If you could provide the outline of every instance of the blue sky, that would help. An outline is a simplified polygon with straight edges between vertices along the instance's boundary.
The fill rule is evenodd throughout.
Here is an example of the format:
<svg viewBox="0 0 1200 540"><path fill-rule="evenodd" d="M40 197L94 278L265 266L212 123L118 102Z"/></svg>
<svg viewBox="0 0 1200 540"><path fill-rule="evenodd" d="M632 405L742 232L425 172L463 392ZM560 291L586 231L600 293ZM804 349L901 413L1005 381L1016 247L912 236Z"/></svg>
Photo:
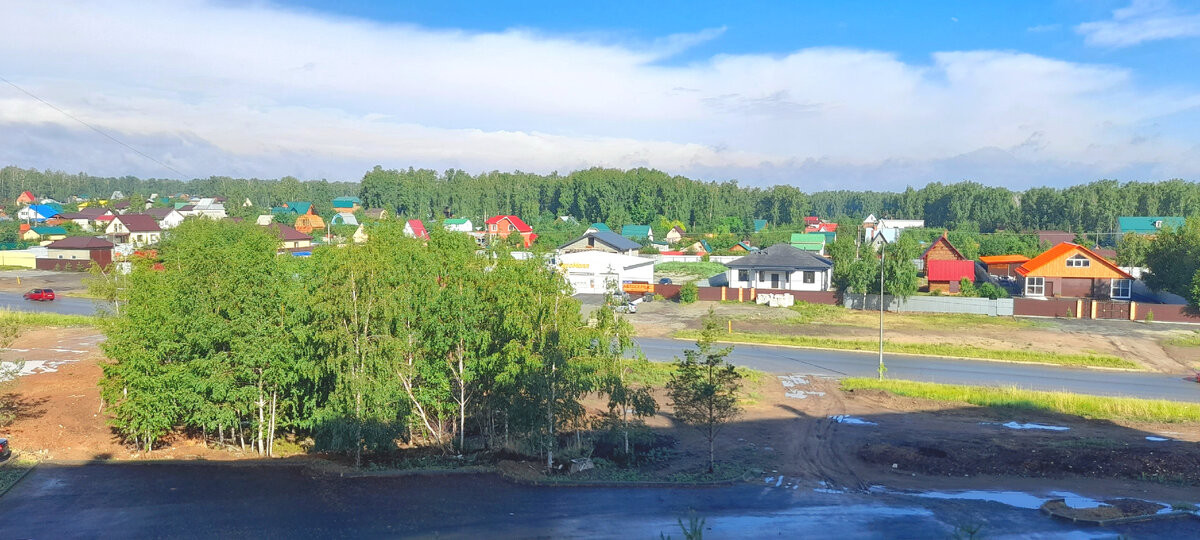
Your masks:
<svg viewBox="0 0 1200 540"><path fill-rule="evenodd" d="M1104 178L1128 180L1195 179L1200 172L1200 88L1200 5L1172 0L955 2L486 2L247 2L188 0L104 5L6 0L0 42L0 76L170 166L170 170L109 140L10 86L0 83L0 163L110 175L299 177L354 180L372 166L561 172L592 166L651 167L708 180L736 179L746 185L793 184L809 191L838 188L885 189L965 179L1006 186L1064 185Z"/></svg>

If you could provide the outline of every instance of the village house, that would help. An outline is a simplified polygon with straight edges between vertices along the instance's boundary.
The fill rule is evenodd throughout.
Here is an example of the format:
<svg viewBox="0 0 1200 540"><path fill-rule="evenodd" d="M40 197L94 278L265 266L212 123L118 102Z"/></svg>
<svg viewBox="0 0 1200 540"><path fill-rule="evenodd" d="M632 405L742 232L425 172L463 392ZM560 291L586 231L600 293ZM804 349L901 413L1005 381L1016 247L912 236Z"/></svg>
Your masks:
<svg viewBox="0 0 1200 540"><path fill-rule="evenodd" d="M1076 234L1071 232L1059 230L1038 230L1037 235L1039 240L1039 244L1044 247L1055 246L1062 243L1073 243L1076 239Z"/></svg>
<svg viewBox="0 0 1200 540"><path fill-rule="evenodd" d="M443 230L469 233L473 231L473 225L470 219L464 218L448 218L442 221Z"/></svg>
<svg viewBox="0 0 1200 540"><path fill-rule="evenodd" d="M267 226L274 223L274 216L270 214L264 214L257 216L255 221L256 225L263 226Z"/></svg>
<svg viewBox="0 0 1200 540"><path fill-rule="evenodd" d="M175 209L166 207L148 209L145 213L151 216L158 222L161 229L166 230L176 227L184 221L185 216Z"/></svg>
<svg viewBox="0 0 1200 540"><path fill-rule="evenodd" d="M905 220L884 218L878 220L873 214L863 221L863 241L872 244L877 248L881 241L888 243L894 243L898 238L901 231L908 228L921 228L925 226L924 220Z"/></svg>
<svg viewBox="0 0 1200 540"><path fill-rule="evenodd" d="M1082 246L1071 243L1061 243L1019 266L1015 272L1022 277L1024 295L1031 297L1077 297L1101 299L1127 299L1131 298L1132 276L1109 261Z"/></svg>
<svg viewBox="0 0 1200 540"><path fill-rule="evenodd" d="M922 254L921 259L925 268L928 269L930 261L961 261L968 260L949 241L947 233L944 232L941 236L934 240Z"/></svg>
<svg viewBox="0 0 1200 540"><path fill-rule="evenodd" d="M1134 233L1144 235L1154 235L1164 228L1177 229L1182 228L1186 222L1185 218L1181 217L1161 217L1142 216L1138 217L1118 217L1118 234L1123 236L1128 233Z"/></svg>
<svg viewBox="0 0 1200 540"><path fill-rule="evenodd" d="M56 208L52 205L38 204L31 204L17 211L17 219L22 221L40 223L53 218L61 214L61 208Z"/></svg>
<svg viewBox="0 0 1200 540"><path fill-rule="evenodd" d="M486 228L485 233L490 239L501 238L506 238L514 232L520 234L523 240L523 244L526 248L530 247L537 237L530 226L518 217L514 215L500 215L490 218L485 221Z"/></svg>
<svg viewBox="0 0 1200 540"><path fill-rule="evenodd" d="M636 241L643 241L654 242L654 234L650 225L642 225L628 224L621 227L621 236Z"/></svg>
<svg viewBox="0 0 1200 540"><path fill-rule="evenodd" d="M82 208L77 212L59 215L63 220L70 221L79 226L81 230L90 232L96 229L96 225L101 222L98 220L103 216L108 216L111 218L114 214L109 210L99 207ZM103 222L102 225L106 226L108 222Z"/></svg>
<svg viewBox="0 0 1200 540"><path fill-rule="evenodd" d="M763 288L799 291L827 291L832 285L832 261L810 251L806 251L787 244L776 244L726 263L729 268L726 274L729 287L744 288Z"/></svg>
<svg viewBox="0 0 1200 540"><path fill-rule="evenodd" d="M301 213L296 219L293 226L298 231L305 234L311 234L315 231L319 231L326 228L326 224L321 216L311 213Z"/></svg>
<svg viewBox="0 0 1200 540"><path fill-rule="evenodd" d="M584 251L600 251L628 255L632 256L637 254L642 245L610 231L598 231L596 232L588 232L579 237L564 244L558 248L558 252L562 254Z"/></svg>
<svg viewBox="0 0 1200 540"><path fill-rule="evenodd" d="M682 228L678 226L673 226L666 234L664 238L668 243L673 244L678 242L682 240L685 234Z"/></svg>
<svg viewBox="0 0 1200 540"><path fill-rule="evenodd" d="M981 256L979 259L987 268L988 273L995 276L1012 278L1019 277L1015 270L1030 260L1029 256L1013 255Z"/></svg>
<svg viewBox="0 0 1200 540"><path fill-rule="evenodd" d="M200 217L212 219L224 219L227 215L226 210L221 198L202 198L196 202L191 210L191 214Z"/></svg>
<svg viewBox="0 0 1200 540"><path fill-rule="evenodd" d="M361 201L358 197L348 196L333 198L332 205L333 209L338 212L348 212L352 213L361 209Z"/></svg>
<svg viewBox="0 0 1200 540"><path fill-rule="evenodd" d="M44 244L67 237L67 232L63 227L57 226L33 226L22 234L22 240L33 242L35 241Z"/></svg>
<svg viewBox="0 0 1200 540"><path fill-rule="evenodd" d="M114 244L103 239L92 237L69 237L52 242L46 246L46 255L36 259L36 269L47 270L87 271L93 263L101 267L105 267L112 263Z"/></svg>
<svg viewBox="0 0 1200 540"><path fill-rule="evenodd" d="M381 208L369 208L364 211L363 214L365 218L375 220L382 220L388 218L388 210Z"/></svg>
<svg viewBox="0 0 1200 540"><path fill-rule="evenodd" d="M827 239L824 234L812 233L793 233L790 238L790 246L801 250L824 255Z"/></svg>
<svg viewBox="0 0 1200 540"><path fill-rule="evenodd" d="M958 294L961 289L961 281L965 279L972 283L975 283L976 267L974 261L968 260L946 259L930 259L926 264L926 276L928 284L927 291L951 294Z"/></svg>
<svg viewBox="0 0 1200 540"><path fill-rule="evenodd" d="M585 231L585 233L604 231L609 232L613 232L605 223L601 223L592 223Z"/></svg>
<svg viewBox="0 0 1200 540"><path fill-rule="evenodd" d="M365 224L360 224L357 229L353 234L351 238L354 243L365 243L369 238L369 237L365 230Z"/></svg>
<svg viewBox="0 0 1200 540"><path fill-rule="evenodd" d="M622 290L624 285L633 284L644 284L648 286L654 283L654 260L635 256L594 250L590 251L584 250L560 255L556 257L557 266L565 275L575 294L601 294L613 291Z"/></svg>
<svg viewBox="0 0 1200 540"><path fill-rule="evenodd" d="M147 214L123 214L113 218L104 232L109 240L115 243L128 243L136 247L156 244L160 239L162 230L157 221L151 216Z"/></svg>
<svg viewBox="0 0 1200 540"><path fill-rule="evenodd" d="M307 234L302 233L286 224L276 223L266 226L275 233L280 242L279 253L289 253L299 256L307 255L311 252L313 237Z"/></svg>
<svg viewBox="0 0 1200 540"><path fill-rule="evenodd" d="M37 200L31 191L23 191L16 199L16 203L19 205L27 205L35 203Z"/></svg>
<svg viewBox="0 0 1200 540"><path fill-rule="evenodd" d="M407 220L403 231L405 235L414 238L425 240L429 240L429 235L422 221L418 219Z"/></svg>

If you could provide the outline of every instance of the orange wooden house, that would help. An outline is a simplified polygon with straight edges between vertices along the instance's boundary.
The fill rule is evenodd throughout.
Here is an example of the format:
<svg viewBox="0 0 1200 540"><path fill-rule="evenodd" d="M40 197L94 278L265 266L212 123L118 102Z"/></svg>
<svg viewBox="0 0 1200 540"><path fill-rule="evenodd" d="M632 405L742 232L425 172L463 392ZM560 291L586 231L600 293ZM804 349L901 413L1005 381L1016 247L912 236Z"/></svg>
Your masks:
<svg viewBox="0 0 1200 540"><path fill-rule="evenodd" d="M1019 267L1030 260L1030 258L1022 255L999 255L995 256L982 256L978 259L987 266L988 273L992 275L1004 277L1017 277L1018 275L1016 271Z"/></svg>
<svg viewBox="0 0 1200 540"><path fill-rule="evenodd" d="M318 215L310 213L306 213L298 216L293 226L298 231L305 234L311 234L315 231L320 231L326 227L326 225L322 217Z"/></svg>
<svg viewBox="0 0 1200 540"><path fill-rule="evenodd" d="M1100 299L1130 299L1133 277L1110 261L1088 249L1077 244L1064 242L1053 247L1018 267L1015 272L1023 278L1024 295L1031 297L1078 297Z"/></svg>
<svg viewBox="0 0 1200 540"><path fill-rule="evenodd" d="M35 197L31 191L23 191L16 199L17 204L32 204L37 202Z"/></svg>

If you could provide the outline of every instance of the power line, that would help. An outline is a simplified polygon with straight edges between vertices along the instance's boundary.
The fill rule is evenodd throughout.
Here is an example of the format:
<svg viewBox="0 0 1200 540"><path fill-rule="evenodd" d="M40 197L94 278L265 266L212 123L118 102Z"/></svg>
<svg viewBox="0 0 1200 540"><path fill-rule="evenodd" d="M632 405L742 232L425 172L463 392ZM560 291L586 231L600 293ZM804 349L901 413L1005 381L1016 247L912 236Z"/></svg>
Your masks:
<svg viewBox="0 0 1200 540"><path fill-rule="evenodd" d="M182 180L188 180L188 176L167 164L116 138L108 133L80 119L60 108L35 95L5 78L0 76L0 80L41 103L53 109L67 117L92 130L110 140L163 167L173 172Z"/></svg>

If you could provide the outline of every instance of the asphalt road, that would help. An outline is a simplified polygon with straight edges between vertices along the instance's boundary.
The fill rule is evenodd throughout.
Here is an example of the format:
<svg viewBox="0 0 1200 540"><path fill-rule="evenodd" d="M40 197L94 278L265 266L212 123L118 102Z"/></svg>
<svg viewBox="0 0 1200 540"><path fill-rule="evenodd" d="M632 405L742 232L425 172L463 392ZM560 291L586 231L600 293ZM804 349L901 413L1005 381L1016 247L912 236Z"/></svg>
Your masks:
<svg viewBox="0 0 1200 540"><path fill-rule="evenodd" d="M0 309L4 309L16 311L43 312L76 315L95 315L100 306L92 299L58 296L54 301L31 301L23 299L23 293L0 292Z"/></svg>
<svg viewBox="0 0 1200 540"><path fill-rule="evenodd" d="M993 385L1014 385L1022 388L1110 396L1120 396L1200 402L1200 385L1176 375L1076 368L918 356L885 354L886 375L893 378L952 384ZM777 374L794 374L839 377L877 377L878 353L869 353L737 344L729 358L734 364ZM668 361L682 356L682 350L694 346L690 341L653 338L636 338L637 343L649 360Z"/></svg>
<svg viewBox="0 0 1200 540"><path fill-rule="evenodd" d="M494 475L448 475L340 477L299 467L281 465L128 463L73 466L42 464L0 499L0 538L659 538L660 533L682 538L676 519L687 517L690 508L706 520L704 538L948 538L960 524L986 524L982 533L1041 537L1088 537L1081 528L1044 517L1035 510L977 501L928 499L896 494L818 493L809 488L792 489L756 482L716 488L602 488L534 487L509 483ZM1181 538L1195 532L1190 520L1170 520L1111 531L1145 537Z"/></svg>

